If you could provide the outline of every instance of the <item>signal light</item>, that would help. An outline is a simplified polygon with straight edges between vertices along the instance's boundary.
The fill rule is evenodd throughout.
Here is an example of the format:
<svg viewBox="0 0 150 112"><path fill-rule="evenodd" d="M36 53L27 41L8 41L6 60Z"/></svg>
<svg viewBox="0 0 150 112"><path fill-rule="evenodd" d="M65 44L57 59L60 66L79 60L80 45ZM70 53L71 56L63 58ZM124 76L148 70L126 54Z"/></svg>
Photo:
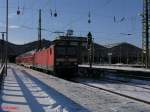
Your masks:
<svg viewBox="0 0 150 112"><path fill-rule="evenodd" d="M54 17L57 17L57 13L54 13Z"/></svg>
<svg viewBox="0 0 150 112"><path fill-rule="evenodd" d="M21 11L20 10L18 6L17 15L20 15Z"/></svg>
<svg viewBox="0 0 150 112"><path fill-rule="evenodd" d="M55 9L54 16L55 17L59 16L58 15Z"/></svg>
<svg viewBox="0 0 150 112"><path fill-rule="evenodd" d="M92 35L90 31L87 36L87 48L89 49L92 43Z"/></svg>
<svg viewBox="0 0 150 112"><path fill-rule="evenodd" d="M91 22L90 18L88 21L89 25Z"/></svg>

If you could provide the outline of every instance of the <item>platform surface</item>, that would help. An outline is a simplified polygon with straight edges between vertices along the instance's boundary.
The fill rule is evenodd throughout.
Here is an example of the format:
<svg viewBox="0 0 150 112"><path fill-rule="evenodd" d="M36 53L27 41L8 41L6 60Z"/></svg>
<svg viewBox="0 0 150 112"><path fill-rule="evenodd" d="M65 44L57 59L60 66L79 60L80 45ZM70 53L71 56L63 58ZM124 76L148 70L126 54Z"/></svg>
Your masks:
<svg viewBox="0 0 150 112"><path fill-rule="evenodd" d="M101 90L91 88L87 86L77 83L75 83L68 81L55 77L39 72L29 69L24 68L16 65L9 65L8 74L9 75L5 78L4 85L4 86L0 95L0 112L8 112L6 111L13 112L142 112L150 112L150 106L146 104L137 102L132 100L109 93Z"/></svg>

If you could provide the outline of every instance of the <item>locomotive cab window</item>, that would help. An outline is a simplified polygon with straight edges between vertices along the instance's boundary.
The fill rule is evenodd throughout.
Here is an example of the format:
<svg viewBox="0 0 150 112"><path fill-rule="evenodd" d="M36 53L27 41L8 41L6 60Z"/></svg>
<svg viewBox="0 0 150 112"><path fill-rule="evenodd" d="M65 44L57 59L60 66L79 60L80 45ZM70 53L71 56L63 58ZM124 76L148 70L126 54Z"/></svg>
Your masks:
<svg viewBox="0 0 150 112"><path fill-rule="evenodd" d="M72 46L58 46L60 47L56 47L56 54L59 56L63 56L67 55L72 56L76 56L77 52L77 51L76 47Z"/></svg>
<svg viewBox="0 0 150 112"><path fill-rule="evenodd" d="M65 51L66 53L65 47L56 47L56 51L57 55L65 55L66 54Z"/></svg>
<svg viewBox="0 0 150 112"><path fill-rule="evenodd" d="M76 47L68 47L67 49L67 53L65 54L70 55L76 55L77 54L77 50Z"/></svg>

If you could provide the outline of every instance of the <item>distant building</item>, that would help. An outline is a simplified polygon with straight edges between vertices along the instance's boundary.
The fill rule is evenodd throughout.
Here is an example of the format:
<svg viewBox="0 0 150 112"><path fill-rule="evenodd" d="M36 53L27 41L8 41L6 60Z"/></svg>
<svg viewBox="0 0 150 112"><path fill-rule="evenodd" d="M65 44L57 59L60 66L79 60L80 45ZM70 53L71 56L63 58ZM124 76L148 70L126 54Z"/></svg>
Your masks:
<svg viewBox="0 0 150 112"><path fill-rule="evenodd" d="M124 43L126 42L122 43L118 43L107 45L104 46L107 48L107 56L109 61L109 57L111 58L111 62L112 64L119 63L130 64L134 64L141 63L142 51L142 49L128 43Z"/></svg>

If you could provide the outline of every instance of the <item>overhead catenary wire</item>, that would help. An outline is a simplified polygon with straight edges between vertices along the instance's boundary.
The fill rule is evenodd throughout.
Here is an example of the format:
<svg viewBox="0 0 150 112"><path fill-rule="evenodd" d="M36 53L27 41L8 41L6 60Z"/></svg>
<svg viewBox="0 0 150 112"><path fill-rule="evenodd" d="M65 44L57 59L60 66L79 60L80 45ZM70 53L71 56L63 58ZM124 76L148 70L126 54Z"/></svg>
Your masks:
<svg viewBox="0 0 150 112"><path fill-rule="evenodd" d="M90 0L88 2L88 9L89 7L88 11L89 9L88 14L88 22L90 25L91 21L91 8L90 4L91 4Z"/></svg>
<svg viewBox="0 0 150 112"><path fill-rule="evenodd" d="M125 21L127 21L131 18L129 17L125 17L121 16L121 18L120 16L118 20L122 21L122 23L123 25L124 23L123 22ZM85 16L85 14L81 16L81 18L77 19L79 18L76 19L76 20L71 21L71 24L74 24L80 22L80 21L82 17L84 20L83 16ZM25 10L29 10L34 9L32 10L37 10L37 9L35 6L34 8L30 7L23 7L25 8L21 7L19 8L23 10L24 9ZM90 17L94 14L93 13L96 13L91 11L91 9L92 8L89 8L88 17ZM105 4L102 6L107 6L114 0L107 0ZM48 6L44 7L46 5L43 6L44 8L41 9L43 10L47 10L48 12L49 9L46 7ZM104 17L111 19L113 18L113 16L105 17L107 16L101 16ZM32 0L34 4L36 4L36 2L34 2L36 0ZM47 2L45 2L46 4L47 5L49 1L47 0ZM70 24L69 22L68 24ZM55 6L55 8L56 8L56 7ZM45 9L46 8L48 9ZM51 12L52 11L50 11L50 12ZM91 13L92 12L92 15ZM43 29L43 31L44 31L44 30ZM90 13L89 13L89 12L90 12Z"/></svg>

